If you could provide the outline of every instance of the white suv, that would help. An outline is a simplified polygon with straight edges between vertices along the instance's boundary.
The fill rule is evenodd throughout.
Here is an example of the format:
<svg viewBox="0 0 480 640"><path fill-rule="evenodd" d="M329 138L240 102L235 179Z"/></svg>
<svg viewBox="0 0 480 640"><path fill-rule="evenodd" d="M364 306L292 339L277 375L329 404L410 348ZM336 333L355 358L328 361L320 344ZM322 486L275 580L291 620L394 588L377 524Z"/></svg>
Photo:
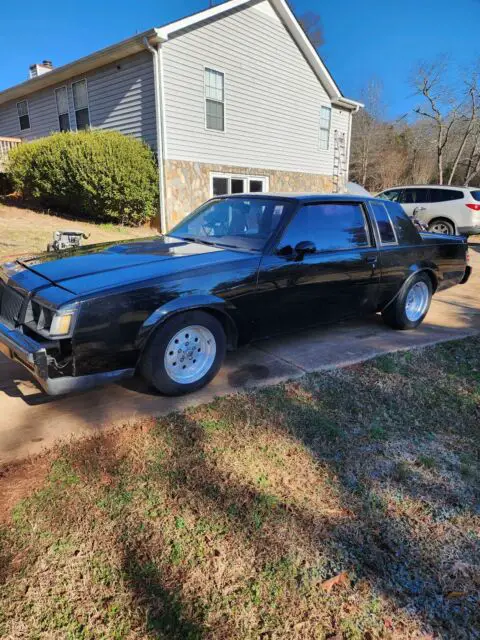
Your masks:
<svg viewBox="0 0 480 640"><path fill-rule="evenodd" d="M444 234L456 234L469 235L480 234L480 188L460 187L430 185L428 186L405 186L388 189L380 193L377 197L387 199L401 204L409 216L415 216L428 226L429 231Z"/></svg>

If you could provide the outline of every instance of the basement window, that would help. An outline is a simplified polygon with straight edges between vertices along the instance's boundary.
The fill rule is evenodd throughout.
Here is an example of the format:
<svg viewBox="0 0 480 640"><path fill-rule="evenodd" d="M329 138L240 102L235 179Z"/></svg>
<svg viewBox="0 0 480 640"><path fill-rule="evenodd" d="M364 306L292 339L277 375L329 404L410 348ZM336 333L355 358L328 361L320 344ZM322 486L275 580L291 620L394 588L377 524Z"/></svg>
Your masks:
<svg viewBox="0 0 480 640"><path fill-rule="evenodd" d="M205 101L206 127L208 130L225 131L224 75L223 73L209 68L205 68Z"/></svg>
<svg viewBox="0 0 480 640"><path fill-rule="evenodd" d="M210 192L211 196L225 195L247 193L259 193L268 191L268 178L261 176L253 176L226 174L215 174L213 172L210 176Z"/></svg>
<svg viewBox="0 0 480 640"><path fill-rule="evenodd" d="M17 103L17 111L19 119L20 129L22 130L26 130L30 129L29 108L27 99Z"/></svg>
<svg viewBox="0 0 480 640"><path fill-rule="evenodd" d="M55 89L55 97L59 122L59 129L63 132L70 131L70 120L69 116L68 95L67 88L66 86Z"/></svg>
<svg viewBox="0 0 480 640"><path fill-rule="evenodd" d="M72 84L73 100L74 102L76 125L77 130L83 130L89 128L90 124L87 83L86 78L83 80L79 81Z"/></svg>

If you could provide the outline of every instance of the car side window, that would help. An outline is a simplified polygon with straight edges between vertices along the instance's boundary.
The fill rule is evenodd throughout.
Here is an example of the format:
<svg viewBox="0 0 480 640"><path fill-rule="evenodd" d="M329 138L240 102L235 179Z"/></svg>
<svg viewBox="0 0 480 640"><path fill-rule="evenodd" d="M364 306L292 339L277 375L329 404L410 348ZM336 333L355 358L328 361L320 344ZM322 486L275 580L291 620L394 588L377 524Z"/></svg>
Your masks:
<svg viewBox="0 0 480 640"><path fill-rule="evenodd" d="M429 188L408 188L404 190L403 195L401 202L406 204L410 204L425 203L429 202Z"/></svg>
<svg viewBox="0 0 480 640"><path fill-rule="evenodd" d="M392 189L394 190L389 190L384 192L377 197L379 197L394 202L399 202L400 200L402 191L398 189Z"/></svg>
<svg viewBox="0 0 480 640"><path fill-rule="evenodd" d="M464 196L462 191L450 189L430 189L430 202L441 202L462 199Z"/></svg>
<svg viewBox="0 0 480 640"><path fill-rule="evenodd" d="M371 246L364 213L362 207L359 203L319 203L306 205L301 208L287 227L278 246L278 253L285 254L292 252L298 243L307 240L314 242L317 251L326 251L352 249Z"/></svg>
<svg viewBox="0 0 480 640"><path fill-rule="evenodd" d="M382 244L396 244L397 240L392 222L386 208L383 204L371 202L371 205L377 225L379 231L380 239Z"/></svg>

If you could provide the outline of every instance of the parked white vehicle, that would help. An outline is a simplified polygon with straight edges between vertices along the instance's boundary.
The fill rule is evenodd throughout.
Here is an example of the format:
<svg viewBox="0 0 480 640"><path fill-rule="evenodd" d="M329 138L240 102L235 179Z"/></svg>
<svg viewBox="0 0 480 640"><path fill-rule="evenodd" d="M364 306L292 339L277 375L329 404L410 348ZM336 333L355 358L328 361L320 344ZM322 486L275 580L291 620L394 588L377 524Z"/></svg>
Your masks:
<svg viewBox="0 0 480 640"><path fill-rule="evenodd" d="M435 233L469 235L480 234L480 188L440 186L435 185L423 186L417 186L411 185L392 188L379 193L377 197L400 203L410 217L417 217L419 221L425 223L430 231Z"/></svg>

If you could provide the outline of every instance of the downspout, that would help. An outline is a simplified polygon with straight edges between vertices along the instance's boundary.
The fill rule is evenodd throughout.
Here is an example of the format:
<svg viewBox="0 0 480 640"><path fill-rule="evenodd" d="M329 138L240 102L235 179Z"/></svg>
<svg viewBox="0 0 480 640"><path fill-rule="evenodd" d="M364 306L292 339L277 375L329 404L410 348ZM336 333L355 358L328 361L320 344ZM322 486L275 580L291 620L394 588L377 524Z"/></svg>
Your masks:
<svg viewBox="0 0 480 640"><path fill-rule="evenodd" d="M159 48L162 46L159 42L156 48L151 45L146 37L143 40L145 46L151 53L153 58L154 78L155 111L156 119L156 141L157 147L158 169L159 209L160 207L160 230L163 235L167 232L167 217L166 208L165 185L164 154L164 131L165 133L164 120L161 71Z"/></svg>

